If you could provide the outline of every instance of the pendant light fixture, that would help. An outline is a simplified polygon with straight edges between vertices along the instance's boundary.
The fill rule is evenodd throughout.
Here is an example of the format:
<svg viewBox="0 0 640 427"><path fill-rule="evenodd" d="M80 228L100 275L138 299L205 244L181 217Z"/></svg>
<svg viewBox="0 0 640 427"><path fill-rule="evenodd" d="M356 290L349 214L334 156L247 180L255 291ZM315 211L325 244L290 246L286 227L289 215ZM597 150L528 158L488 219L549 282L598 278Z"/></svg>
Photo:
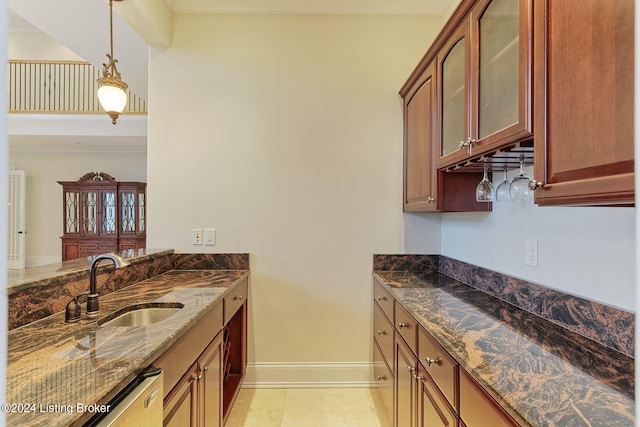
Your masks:
<svg viewBox="0 0 640 427"><path fill-rule="evenodd" d="M118 61L114 58L113 51L113 25L112 2L121 0L109 0L110 20L110 53L106 54L109 61L105 65L103 62L103 77L98 79L98 89L97 94L100 104L111 118L114 125L121 112L124 110L127 102L127 96L126 92L129 86L121 79L121 75L116 66Z"/></svg>

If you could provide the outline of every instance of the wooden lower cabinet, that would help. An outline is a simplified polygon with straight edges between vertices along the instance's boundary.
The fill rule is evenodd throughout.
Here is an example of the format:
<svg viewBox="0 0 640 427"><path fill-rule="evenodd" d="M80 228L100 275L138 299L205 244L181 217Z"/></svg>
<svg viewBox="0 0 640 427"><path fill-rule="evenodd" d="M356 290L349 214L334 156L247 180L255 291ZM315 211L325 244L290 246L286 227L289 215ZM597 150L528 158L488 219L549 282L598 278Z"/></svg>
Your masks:
<svg viewBox="0 0 640 427"><path fill-rule="evenodd" d="M520 425L500 407L490 395L465 371L461 369L460 380L460 415L466 427L516 427Z"/></svg>
<svg viewBox="0 0 640 427"><path fill-rule="evenodd" d="M167 427L197 426L212 427L221 425L221 409L222 387L221 375L222 347L222 338L221 333L212 341L203 353L185 374L178 384L165 399L164 408L164 418L163 425Z"/></svg>
<svg viewBox="0 0 640 427"><path fill-rule="evenodd" d="M173 427L222 427L228 416L245 374L247 358L247 300L248 282L246 281L237 286L222 302L214 307L175 344L156 360L153 365L162 369L164 373L164 395L163 425Z"/></svg>
<svg viewBox="0 0 640 427"><path fill-rule="evenodd" d="M389 420L392 423L394 411L394 376L391 368L388 366L380 349L376 343L374 343L374 354L373 358L374 362L374 376L378 390Z"/></svg>
<svg viewBox="0 0 640 427"><path fill-rule="evenodd" d="M417 425L421 427L453 427L458 425L458 418L455 412L451 409L446 400L442 395L433 381L421 365L418 365L418 388L417 397L418 403L417 408L418 412L417 421Z"/></svg>
<svg viewBox="0 0 640 427"><path fill-rule="evenodd" d="M416 357L399 334L396 334L396 365L395 369L396 391L395 426L400 427L415 427L417 424L417 390L415 378L416 378L417 361Z"/></svg>

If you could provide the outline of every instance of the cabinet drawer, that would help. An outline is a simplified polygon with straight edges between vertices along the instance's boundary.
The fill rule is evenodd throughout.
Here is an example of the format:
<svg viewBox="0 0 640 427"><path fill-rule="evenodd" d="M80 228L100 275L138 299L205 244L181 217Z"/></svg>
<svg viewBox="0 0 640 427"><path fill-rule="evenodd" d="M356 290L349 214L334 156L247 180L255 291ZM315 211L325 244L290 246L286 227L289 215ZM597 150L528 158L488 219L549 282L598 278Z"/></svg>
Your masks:
<svg viewBox="0 0 640 427"><path fill-rule="evenodd" d="M384 288L377 280L374 280L374 299L381 308L384 313L391 322L394 318L394 299Z"/></svg>
<svg viewBox="0 0 640 427"><path fill-rule="evenodd" d="M412 351L417 355L417 322L400 304L396 302L395 307L395 327Z"/></svg>
<svg viewBox="0 0 640 427"><path fill-rule="evenodd" d="M374 354L373 358L374 362L374 377L383 403L390 421L391 421L393 415L394 397L394 392L393 388L394 384L394 377L389 367L385 362L382 353L375 342L374 344Z"/></svg>
<svg viewBox="0 0 640 427"><path fill-rule="evenodd" d="M248 293L248 282L249 281L245 280L232 290L228 295L224 297L224 324L228 323L231 318L247 299Z"/></svg>
<svg viewBox="0 0 640 427"><path fill-rule="evenodd" d="M468 427L514 427L519 426L498 404L487 392L483 390L479 384L465 371L461 368L460 373L460 415L464 423Z"/></svg>
<svg viewBox="0 0 640 427"><path fill-rule="evenodd" d="M458 364L444 349L426 330L420 327L418 334L419 343L418 347L419 351L418 353L420 362L426 369L430 376L444 395L452 407L458 410L457 389L459 370Z"/></svg>
<svg viewBox="0 0 640 427"><path fill-rule="evenodd" d="M393 366L394 330L393 326L389 320L384 315L381 309L374 304L374 338L380 348L388 366Z"/></svg>

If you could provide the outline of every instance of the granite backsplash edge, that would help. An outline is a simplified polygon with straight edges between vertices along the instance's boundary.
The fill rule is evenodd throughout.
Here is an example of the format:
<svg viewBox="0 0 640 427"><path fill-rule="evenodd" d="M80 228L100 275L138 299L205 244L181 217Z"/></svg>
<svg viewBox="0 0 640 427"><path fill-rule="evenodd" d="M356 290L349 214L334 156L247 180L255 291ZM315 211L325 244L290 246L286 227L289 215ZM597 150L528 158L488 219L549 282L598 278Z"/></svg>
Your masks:
<svg viewBox="0 0 640 427"><path fill-rule="evenodd" d="M249 254L177 254L170 252L145 256L131 260L128 267L116 270L109 266L101 267L97 275L97 287L99 295L105 295L166 272L170 270L249 270ZM23 287L9 288L8 297L8 329L11 330L59 312L64 310L66 305L72 297L88 290L88 272L73 271L68 274L58 274L50 279L40 279L31 284L27 283Z"/></svg>
<svg viewBox="0 0 640 427"><path fill-rule="evenodd" d="M631 312L573 295L554 289L513 277L441 255L419 255L415 254L399 255L382 254L373 256L373 271L407 271L417 274L426 274L438 272L477 289L571 331L628 356L634 357L635 333L635 314Z"/></svg>

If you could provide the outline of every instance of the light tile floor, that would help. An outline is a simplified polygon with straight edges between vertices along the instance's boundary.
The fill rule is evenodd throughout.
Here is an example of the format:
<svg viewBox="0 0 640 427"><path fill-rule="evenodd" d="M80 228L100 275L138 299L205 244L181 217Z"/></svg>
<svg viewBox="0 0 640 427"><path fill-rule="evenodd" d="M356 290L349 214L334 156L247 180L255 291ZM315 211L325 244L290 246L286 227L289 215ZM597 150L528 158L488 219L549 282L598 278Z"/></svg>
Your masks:
<svg viewBox="0 0 640 427"><path fill-rule="evenodd" d="M357 388L355 389L241 389L237 397L228 419L224 427L385 427L391 427L390 418L387 414L381 400L377 389Z"/></svg>

